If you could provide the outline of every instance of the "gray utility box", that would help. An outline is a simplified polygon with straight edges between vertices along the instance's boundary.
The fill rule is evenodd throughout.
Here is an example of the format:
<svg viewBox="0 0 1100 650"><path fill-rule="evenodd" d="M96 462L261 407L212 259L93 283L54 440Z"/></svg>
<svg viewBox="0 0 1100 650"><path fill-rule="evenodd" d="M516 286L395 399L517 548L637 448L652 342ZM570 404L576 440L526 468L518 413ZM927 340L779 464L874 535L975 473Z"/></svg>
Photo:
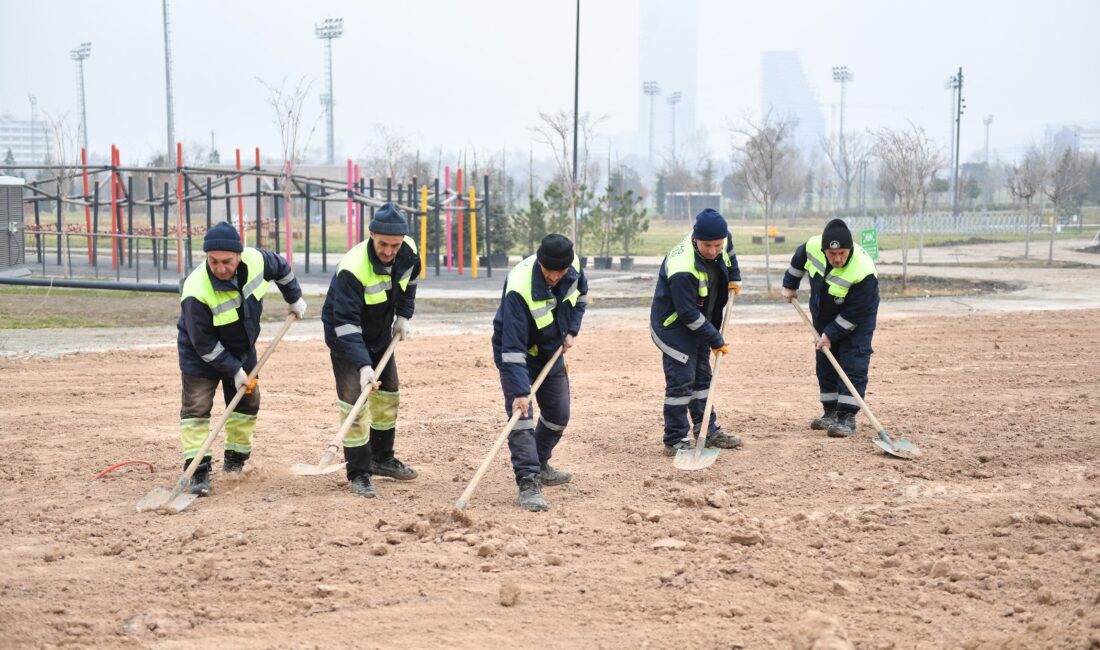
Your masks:
<svg viewBox="0 0 1100 650"><path fill-rule="evenodd" d="M26 273L25 260L23 194L25 181L21 178L9 176L0 176L0 228L4 229L0 235L0 275L21 275Z"/></svg>

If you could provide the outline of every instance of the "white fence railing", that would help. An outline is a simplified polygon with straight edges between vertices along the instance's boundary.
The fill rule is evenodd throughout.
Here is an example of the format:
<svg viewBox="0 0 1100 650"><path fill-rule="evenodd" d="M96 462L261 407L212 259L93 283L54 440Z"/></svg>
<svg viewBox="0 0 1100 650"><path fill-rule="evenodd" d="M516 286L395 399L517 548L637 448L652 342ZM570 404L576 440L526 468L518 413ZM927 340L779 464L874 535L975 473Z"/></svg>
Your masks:
<svg viewBox="0 0 1100 650"><path fill-rule="evenodd" d="M910 224L910 233L915 234L923 233L932 234L1025 234L1029 218L1032 232L1042 227L1041 217L1036 214L1028 216L1022 213L966 213L955 215L948 213L927 213L923 215L913 215ZM874 228L881 234L901 234L901 217L897 215L879 215L863 217L850 217L845 220L853 231Z"/></svg>

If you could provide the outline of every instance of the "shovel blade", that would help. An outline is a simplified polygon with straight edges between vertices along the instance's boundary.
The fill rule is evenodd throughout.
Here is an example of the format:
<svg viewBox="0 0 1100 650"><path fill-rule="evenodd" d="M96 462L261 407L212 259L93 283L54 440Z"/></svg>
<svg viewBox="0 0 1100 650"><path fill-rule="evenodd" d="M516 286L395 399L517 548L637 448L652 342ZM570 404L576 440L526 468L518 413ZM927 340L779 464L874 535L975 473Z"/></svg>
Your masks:
<svg viewBox="0 0 1100 650"><path fill-rule="evenodd" d="M314 476L332 473L342 469L347 465L343 461L342 463L322 465L324 464L315 465L304 463L297 463L291 466L291 472L296 475L303 476Z"/></svg>
<svg viewBox="0 0 1100 650"><path fill-rule="evenodd" d="M678 450L672 465L677 469L688 471L699 470L704 469L714 464L718 458L719 449L715 448L704 448L700 450L696 449L684 449Z"/></svg>
<svg viewBox="0 0 1100 650"><path fill-rule="evenodd" d="M879 431L877 437L871 441L885 453L891 456L907 460L911 460L920 455L920 453L912 443L904 438L894 442L885 431Z"/></svg>
<svg viewBox="0 0 1100 650"><path fill-rule="evenodd" d="M179 513L193 502L199 496L188 492L180 492L159 486L150 492L137 503L137 512L156 511L171 514Z"/></svg>

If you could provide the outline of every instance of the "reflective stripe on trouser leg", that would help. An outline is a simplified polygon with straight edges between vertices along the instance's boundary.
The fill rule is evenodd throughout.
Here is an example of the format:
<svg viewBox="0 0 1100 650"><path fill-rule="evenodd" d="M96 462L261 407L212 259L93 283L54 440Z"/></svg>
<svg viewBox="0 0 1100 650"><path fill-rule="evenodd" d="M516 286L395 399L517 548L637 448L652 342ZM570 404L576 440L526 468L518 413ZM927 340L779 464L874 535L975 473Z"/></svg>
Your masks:
<svg viewBox="0 0 1100 650"><path fill-rule="evenodd" d="M534 431L537 459L540 465L549 462L554 449L560 440L570 419L570 407L569 378L563 367L557 366L548 374L535 396L541 414Z"/></svg>
<svg viewBox="0 0 1100 650"><path fill-rule="evenodd" d="M344 435L342 443L345 448L361 447L367 444L368 438L368 433L367 428L369 424L367 413L365 409L363 409ZM339 400L338 404L340 416L341 427L355 405Z"/></svg>
<svg viewBox="0 0 1100 650"><path fill-rule="evenodd" d="M712 370L710 363L711 348L704 345L696 350L696 357L694 382L692 388L691 400L688 407L693 427L702 421L705 408L705 404L711 388L712 376ZM712 408L709 420L708 434L717 429L717 407L712 403Z"/></svg>
<svg viewBox="0 0 1100 650"><path fill-rule="evenodd" d="M368 399L372 428L379 430L389 430L395 427L398 412L399 392L395 391L376 390L369 395Z"/></svg>
<svg viewBox="0 0 1100 650"><path fill-rule="evenodd" d="M861 397L865 396L868 379L868 370L872 352L871 345L871 338L872 332L860 336L847 338L833 344L831 351L839 364ZM837 395L836 407L838 411L851 412L856 412L860 410L858 402L825 358L825 363L829 365L836 379L833 389ZM822 393L826 392L823 386Z"/></svg>
<svg viewBox="0 0 1100 650"><path fill-rule="evenodd" d="M256 416L237 412L232 412L224 427L226 436L224 446L226 450L247 454L251 453L253 438L256 422Z"/></svg>
<svg viewBox="0 0 1100 650"><path fill-rule="evenodd" d="M191 459L197 455L209 433L209 418L187 418L180 420L180 437L185 459Z"/></svg>
<svg viewBox="0 0 1100 650"><path fill-rule="evenodd" d="M667 355L662 355L662 366L665 378L665 393L663 409L664 427L663 443L668 446L689 437L691 428L689 413L689 407L694 391L696 368L698 361L698 354L689 354L686 363L681 363Z"/></svg>
<svg viewBox="0 0 1100 650"><path fill-rule="evenodd" d="M539 471L538 456L534 433L535 423L532 418L533 404L527 415L521 415L507 437L511 463L517 483L521 477L538 475ZM510 419L513 413L512 408L516 395L502 389L506 416ZM502 388L506 380L501 372Z"/></svg>

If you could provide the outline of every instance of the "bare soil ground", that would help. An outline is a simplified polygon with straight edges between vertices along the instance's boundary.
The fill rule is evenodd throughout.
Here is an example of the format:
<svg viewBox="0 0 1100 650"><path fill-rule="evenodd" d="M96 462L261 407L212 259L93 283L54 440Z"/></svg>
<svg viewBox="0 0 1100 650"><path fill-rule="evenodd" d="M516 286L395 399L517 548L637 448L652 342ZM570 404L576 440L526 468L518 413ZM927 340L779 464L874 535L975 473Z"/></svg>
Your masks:
<svg viewBox="0 0 1100 650"><path fill-rule="evenodd" d="M422 476L409 484L379 479L379 499L353 497L340 474L302 479L288 474L290 463L316 461L336 426L335 394L322 341L284 341L262 376L263 399L254 458L239 481L221 476L219 442L213 494L177 515L138 514L133 507L154 486L172 487L179 474L177 364L172 347L0 361L0 442L7 458L0 466L0 647L232 648L617 647L1095 648L1100 644L1100 392L1097 388L1100 311L1095 310L918 317L883 321L876 336L868 402L893 435L906 434L925 451L915 463L888 459L871 446L866 419L856 439L832 440L805 426L818 410L809 337L800 324L731 324L733 349L716 391L720 422L746 440L743 450L722 452L715 466L700 472L678 472L660 452L662 381L659 358L644 329L595 326L582 333L571 360L574 415L554 462L576 473L573 484L547 489L551 512L533 515L517 509L505 450L472 499L467 518L455 518L451 508L503 424L502 402L487 335L417 337L398 349L403 388L397 450ZM95 481L96 472L127 458L150 460L158 472L131 465Z"/></svg>

